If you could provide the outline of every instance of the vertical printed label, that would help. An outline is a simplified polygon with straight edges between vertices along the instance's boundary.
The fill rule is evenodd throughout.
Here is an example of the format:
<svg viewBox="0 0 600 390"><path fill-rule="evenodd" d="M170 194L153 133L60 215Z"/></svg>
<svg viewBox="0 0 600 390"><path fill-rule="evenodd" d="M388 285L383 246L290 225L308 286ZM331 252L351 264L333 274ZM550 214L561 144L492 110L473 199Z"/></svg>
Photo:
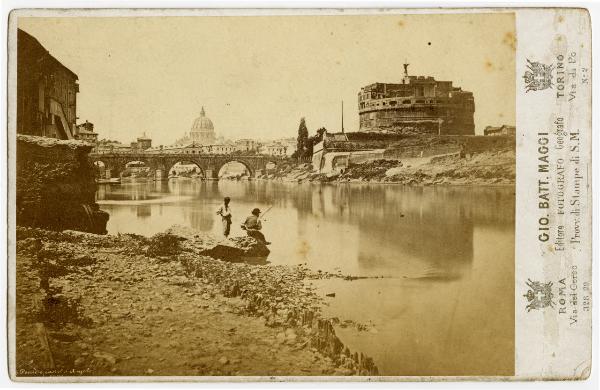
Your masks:
<svg viewBox="0 0 600 390"><path fill-rule="evenodd" d="M517 377L547 379L582 379L589 375L591 360L591 95L590 67L591 43L588 12L584 10L524 10L517 13L517 30L519 42L517 53L517 85L517 217L516 236L516 373Z"/></svg>

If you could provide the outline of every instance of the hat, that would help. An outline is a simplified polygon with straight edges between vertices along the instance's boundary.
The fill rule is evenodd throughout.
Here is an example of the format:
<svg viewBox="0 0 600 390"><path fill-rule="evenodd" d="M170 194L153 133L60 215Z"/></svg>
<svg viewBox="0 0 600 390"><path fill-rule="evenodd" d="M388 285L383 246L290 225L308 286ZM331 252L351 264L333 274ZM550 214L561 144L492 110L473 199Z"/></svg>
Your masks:
<svg viewBox="0 0 600 390"><path fill-rule="evenodd" d="M259 208L255 208L252 210L252 214L254 215L258 215L257 216L260 214L260 210Z"/></svg>

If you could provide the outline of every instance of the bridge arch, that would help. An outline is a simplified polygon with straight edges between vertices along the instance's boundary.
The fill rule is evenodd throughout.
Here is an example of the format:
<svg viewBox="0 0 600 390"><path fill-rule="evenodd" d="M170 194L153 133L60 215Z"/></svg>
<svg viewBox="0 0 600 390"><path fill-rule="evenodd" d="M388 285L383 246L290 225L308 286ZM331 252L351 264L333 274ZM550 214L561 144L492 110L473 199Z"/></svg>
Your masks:
<svg viewBox="0 0 600 390"><path fill-rule="evenodd" d="M97 166L99 163L103 165L104 167L109 168L110 164L108 163L112 160L110 159L97 158L94 158L90 159L90 161L93 165Z"/></svg>
<svg viewBox="0 0 600 390"><path fill-rule="evenodd" d="M243 165L249 173L250 177L254 177L256 170L254 166L248 161L242 158L233 157L231 158L224 159L216 163L214 168L213 175L217 179L221 170L224 166L230 163L239 163Z"/></svg>
<svg viewBox="0 0 600 390"><path fill-rule="evenodd" d="M109 167L107 163L101 159L97 159L92 161L92 164L94 168L94 172L97 178L105 179L110 178L111 173Z"/></svg>
<svg viewBox="0 0 600 390"><path fill-rule="evenodd" d="M113 177L118 177L124 169L124 165L121 164L120 161L117 161L109 157L104 156L102 157L95 157L91 158L91 162L96 170L99 165L103 165L104 167L105 178L109 179Z"/></svg>
<svg viewBox="0 0 600 390"><path fill-rule="evenodd" d="M154 178L155 173L155 169L146 159L133 157L135 158L125 159L120 170L117 174L118 176L123 177L129 176L134 177L138 176L142 178ZM125 175L126 171L129 174Z"/></svg>
<svg viewBox="0 0 600 390"><path fill-rule="evenodd" d="M266 159L265 165L265 169L269 170L271 169L275 169L278 165L279 161L275 159Z"/></svg>
<svg viewBox="0 0 600 390"><path fill-rule="evenodd" d="M156 169L164 170L163 174L165 178L169 176L173 168L179 164L191 165L195 165L200 172L203 179L207 179L206 167L200 162L191 158L187 159L184 157L177 159L173 159L168 162L161 165Z"/></svg>

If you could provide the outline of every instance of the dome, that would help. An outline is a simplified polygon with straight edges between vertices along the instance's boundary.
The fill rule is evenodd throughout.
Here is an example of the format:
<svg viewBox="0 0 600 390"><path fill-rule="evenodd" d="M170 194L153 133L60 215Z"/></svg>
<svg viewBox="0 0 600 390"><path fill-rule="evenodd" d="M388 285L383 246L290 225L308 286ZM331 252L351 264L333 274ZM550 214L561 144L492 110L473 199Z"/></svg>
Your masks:
<svg viewBox="0 0 600 390"><path fill-rule="evenodd" d="M194 122L191 129L192 132L197 131L204 131L208 130L213 131L214 127L212 121L207 117L206 116L204 108L202 106L202 109L200 113L200 115Z"/></svg>
<svg viewBox="0 0 600 390"><path fill-rule="evenodd" d="M213 144L216 138L212 121L206 116L204 108L202 107L199 117L195 119L190 131L190 137L192 141L200 143L204 145Z"/></svg>

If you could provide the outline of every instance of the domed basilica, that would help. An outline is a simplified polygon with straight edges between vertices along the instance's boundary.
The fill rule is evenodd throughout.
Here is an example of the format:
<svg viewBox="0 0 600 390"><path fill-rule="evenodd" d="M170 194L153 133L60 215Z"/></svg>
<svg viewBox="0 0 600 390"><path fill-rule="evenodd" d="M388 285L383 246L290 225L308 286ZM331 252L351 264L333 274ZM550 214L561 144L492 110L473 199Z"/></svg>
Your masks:
<svg viewBox="0 0 600 390"><path fill-rule="evenodd" d="M190 144L201 145L211 145L215 143L216 139L213 123L206 115L204 107L202 107L199 117L195 119L189 133L186 133L183 138L176 141L175 145L186 145Z"/></svg>

